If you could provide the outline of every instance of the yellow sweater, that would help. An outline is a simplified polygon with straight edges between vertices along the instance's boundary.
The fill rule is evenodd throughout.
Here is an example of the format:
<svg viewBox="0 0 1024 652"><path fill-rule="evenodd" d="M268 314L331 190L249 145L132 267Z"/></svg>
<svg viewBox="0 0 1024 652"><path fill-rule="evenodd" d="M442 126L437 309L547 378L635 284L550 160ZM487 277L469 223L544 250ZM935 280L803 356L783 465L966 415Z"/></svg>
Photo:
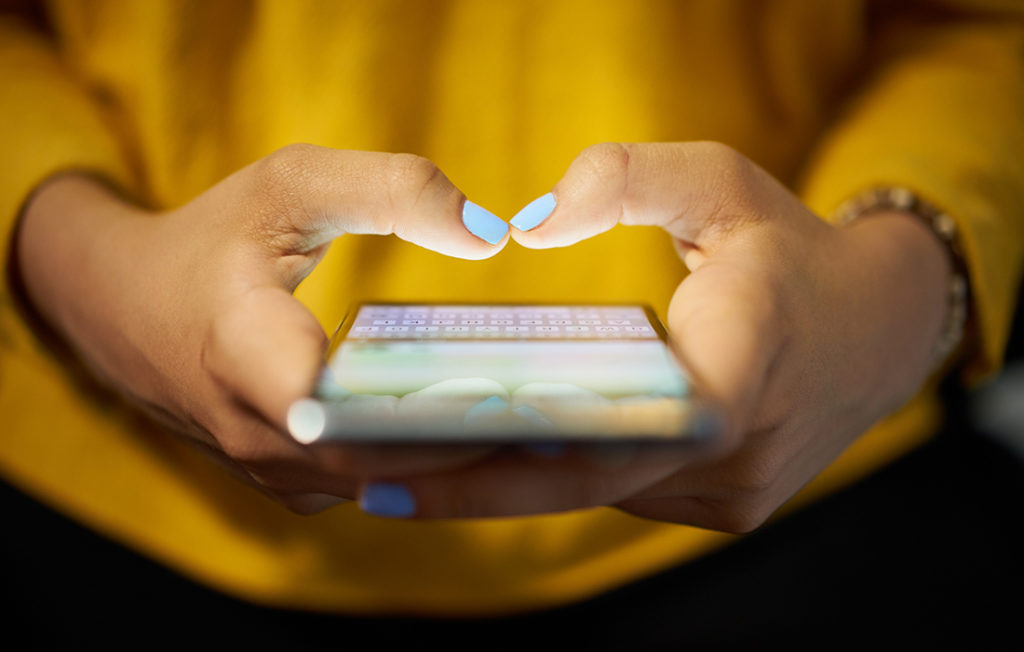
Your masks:
<svg viewBox="0 0 1024 652"><path fill-rule="evenodd" d="M433 159L472 200L505 217L550 188L581 148L602 141L720 140L736 147L795 189L823 217L856 192L874 185L907 185L955 216L962 230L970 266L975 327L967 370L972 379L994 370L1001 355L1021 267L1024 227L1024 17L1017 2L933 3L928 11L907 3L715 0L683 2L528 1L220 2L96 0L50 2L48 35L19 15L0 15L0 233L8 241L20 207L37 183L60 169L81 168L104 174L153 207L184 203L225 175L289 142L303 141L339 148L413 152ZM549 516L476 522L395 522L362 515L351 503L312 517L297 517L231 478L201 456L117 406L91 399L21 320L5 283L0 302L0 470L6 479L70 516L212 587L267 604L356 612L491 614L555 605L579 599L695 557L733 538L684 526L645 521L605 508ZM514 245L484 263L449 259L392 238L344 235L297 294L330 330L353 300L647 301L663 313L684 271L666 235L655 229L621 227L572 248L532 252ZM851 482L924 440L938 421L935 400L926 394L864 436L785 508L784 512Z"/></svg>

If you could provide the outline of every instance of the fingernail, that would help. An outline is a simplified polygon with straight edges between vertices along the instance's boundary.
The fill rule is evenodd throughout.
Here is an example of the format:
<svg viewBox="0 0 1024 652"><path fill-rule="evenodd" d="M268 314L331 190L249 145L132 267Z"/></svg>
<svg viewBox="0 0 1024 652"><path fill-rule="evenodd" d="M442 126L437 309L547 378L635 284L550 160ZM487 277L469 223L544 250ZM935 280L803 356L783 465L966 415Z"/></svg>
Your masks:
<svg viewBox="0 0 1024 652"><path fill-rule="evenodd" d="M567 445L563 442L534 441L523 444L525 448L537 455L548 458L557 458L563 456L567 450ZM544 415L533 407L524 405L513 409L516 413L523 417L533 426L540 430L554 430L554 425Z"/></svg>
<svg viewBox="0 0 1024 652"><path fill-rule="evenodd" d="M539 429L549 430L554 428L552 422L543 414L532 406L526 405L522 405L513 409L514 412L523 417L533 426Z"/></svg>
<svg viewBox="0 0 1024 652"><path fill-rule="evenodd" d="M509 407L504 399L496 394L476 404L468 410L464 419L467 425L474 423L489 416L503 412Z"/></svg>
<svg viewBox="0 0 1024 652"><path fill-rule="evenodd" d="M416 513L416 502L409 490L402 485L393 483L374 483L366 486L359 501L360 508L366 513L382 517L397 518L406 518L412 516Z"/></svg>
<svg viewBox="0 0 1024 652"><path fill-rule="evenodd" d="M318 440L324 433L326 426L326 412L322 404L315 399L305 398L294 402L288 409L286 420L288 430L295 440L304 444L309 444Z"/></svg>
<svg viewBox="0 0 1024 652"><path fill-rule="evenodd" d="M698 411L690 425L689 434L690 439L696 443L710 442L717 438L724 428L724 423L722 417L715 412L706 409Z"/></svg>
<svg viewBox="0 0 1024 652"><path fill-rule="evenodd" d="M507 223L480 206L466 199L463 207L462 220L467 229L476 236L492 245L500 242L510 228Z"/></svg>
<svg viewBox="0 0 1024 652"><path fill-rule="evenodd" d="M556 206L556 202L552 193L547 193L531 202L522 209L510 220L510 224L521 231L527 231L534 228L543 222L552 212Z"/></svg>

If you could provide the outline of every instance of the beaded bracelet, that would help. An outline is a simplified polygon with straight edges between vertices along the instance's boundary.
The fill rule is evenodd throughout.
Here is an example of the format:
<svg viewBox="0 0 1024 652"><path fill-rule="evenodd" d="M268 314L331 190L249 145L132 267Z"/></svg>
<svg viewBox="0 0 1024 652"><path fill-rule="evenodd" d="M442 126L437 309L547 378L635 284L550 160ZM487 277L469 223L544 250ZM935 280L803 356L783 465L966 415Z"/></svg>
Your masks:
<svg viewBox="0 0 1024 652"><path fill-rule="evenodd" d="M963 339L969 309L968 296L967 269L962 251L955 221L947 214L904 187L885 187L867 190L844 203L836 210L834 223L841 226L872 213L889 210L900 210L915 216L927 225L945 245L953 268L948 292L949 308L943 331L933 350L933 364L936 369L942 366Z"/></svg>

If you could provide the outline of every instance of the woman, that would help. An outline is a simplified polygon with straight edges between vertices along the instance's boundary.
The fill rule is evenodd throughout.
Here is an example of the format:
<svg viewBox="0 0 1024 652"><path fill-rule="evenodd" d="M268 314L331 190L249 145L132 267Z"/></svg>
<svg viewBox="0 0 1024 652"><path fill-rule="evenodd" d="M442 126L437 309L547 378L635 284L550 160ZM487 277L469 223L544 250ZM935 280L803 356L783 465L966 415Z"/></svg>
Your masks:
<svg viewBox="0 0 1024 652"><path fill-rule="evenodd" d="M313 3L211 4L97 2L46 5L46 32L17 14L3 20L3 138L10 152L0 195L10 238L12 291L21 293L24 318L5 308L3 467L6 479L92 527L208 585L263 604L349 613L491 616L566 604L695 558L787 511L834 491L918 445L936 428L935 382L956 367L973 380L993 371L1001 356L1020 268L1024 22L1013 3L888 6L883 3ZM283 433L287 405L307 394L319 367L325 332L353 299L423 300L646 301L654 305L728 415L716 450L706 457L641 455L613 469L572 453L558 458L344 448L306 449ZM96 399L67 369L80 362L84 386L113 388L135 408ZM57 359L38 343L47 330L70 355ZM939 213L950 216L956 232L932 228ZM826 223L842 214L858 218L842 228ZM139 407L164 426L139 420ZM969 278L969 300L956 288Z"/></svg>

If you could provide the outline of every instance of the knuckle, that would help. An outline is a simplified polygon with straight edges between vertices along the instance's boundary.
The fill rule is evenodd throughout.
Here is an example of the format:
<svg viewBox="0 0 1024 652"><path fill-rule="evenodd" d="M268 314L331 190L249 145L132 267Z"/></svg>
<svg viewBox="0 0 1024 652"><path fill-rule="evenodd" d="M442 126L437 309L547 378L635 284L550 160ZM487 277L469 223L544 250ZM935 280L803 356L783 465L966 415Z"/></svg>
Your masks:
<svg viewBox="0 0 1024 652"><path fill-rule="evenodd" d="M752 162L744 155L736 149L724 143L713 141L703 141L693 144L693 150L705 166L711 167L714 172L714 177L722 183L733 187L737 184L744 185L748 184L754 169Z"/></svg>
<svg viewBox="0 0 1024 652"><path fill-rule="evenodd" d="M285 146L273 152L259 161L256 169L257 177L263 189L273 191L292 191L300 179L307 174L311 164L320 148L313 145L302 143L293 143Z"/></svg>
<svg viewBox="0 0 1024 652"><path fill-rule="evenodd" d="M609 142L589 146L581 152L576 161L583 165L602 182L611 182L618 179L620 185L624 182L628 170L630 154L627 146L621 143Z"/></svg>
<svg viewBox="0 0 1024 652"><path fill-rule="evenodd" d="M225 308L211 319L200 349L200 365L203 370L218 382L224 383L229 380L230 372L235 368L236 358L235 350L240 334L247 328L250 321L244 313L229 306Z"/></svg>
<svg viewBox="0 0 1024 652"><path fill-rule="evenodd" d="M292 216L303 213L306 205L306 198L314 186L312 182L317 172L318 162L325 148L303 143L295 143L278 149L254 164L248 208L245 212L247 226L243 229L257 241L277 244L286 250L294 244L291 240L294 227Z"/></svg>
<svg viewBox="0 0 1024 652"><path fill-rule="evenodd" d="M392 203L397 206L406 206L415 205L424 194L443 183L445 178L436 164L427 158L412 154L402 153L393 155L389 162L389 187L392 198Z"/></svg>
<svg viewBox="0 0 1024 652"><path fill-rule="evenodd" d="M441 172L434 162L425 157L408 153L398 153L392 155L389 163L392 178L397 186L417 188L427 184Z"/></svg>
<svg viewBox="0 0 1024 652"><path fill-rule="evenodd" d="M223 381L223 370L227 365L225 364L226 344L230 341L223 315L218 315L211 322L202 341L199 354L200 362L200 368L208 375L217 381Z"/></svg>
<svg viewBox="0 0 1024 652"><path fill-rule="evenodd" d="M717 141L699 141L692 144L693 148L709 160L725 166L737 166L747 160L738 150L727 144Z"/></svg>
<svg viewBox="0 0 1024 652"><path fill-rule="evenodd" d="M700 193L700 198L708 228L724 236L743 226L760 220L764 215L757 200L759 179L758 169L747 157L729 145L713 141L691 143L690 152L696 165L708 171L705 184Z"/></svg>

